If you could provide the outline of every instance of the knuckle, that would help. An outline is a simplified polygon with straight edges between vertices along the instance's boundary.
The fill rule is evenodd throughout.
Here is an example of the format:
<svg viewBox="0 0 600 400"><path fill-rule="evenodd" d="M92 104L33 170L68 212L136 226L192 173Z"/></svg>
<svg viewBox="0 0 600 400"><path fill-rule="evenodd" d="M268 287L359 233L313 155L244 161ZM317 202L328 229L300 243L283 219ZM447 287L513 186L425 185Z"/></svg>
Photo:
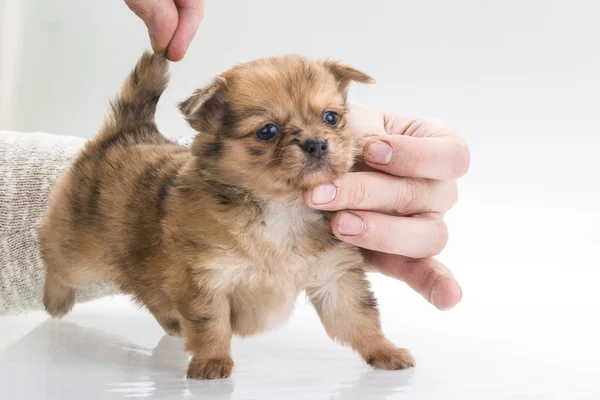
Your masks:
<svg viewBox="0 0 600 400"><path fill-rule="evenodd" d="M401 117L399 114L391 113L384 113L384 129L387 134L395 135L396 134L403 134L403 122Z"/></svg>
<svg viewBox="0 0 600 400"><path fill-rule="evenodd" d="M398 182L397 186L396 195L394 201L393 212L397 214L404 214L409 211L413 209L416 202L418 189L417 184L414 180L410 179L403 179Z"/></svg>
<svg viewBox="0 0 600 400"><path fill-rule="evenodd" d="M456 180L452 181L451 181L447 188L447 192L445 195L447 199L447 209L449 209L453 207L457 204L458 200L458 186Z"/></svg>
<svg viewBox="0 0 600 400"><path fill-rule="evenodd" d="M418 278L418 286L421 290L420 291L423 296L430 297L430 294L436 281L439 279L440 275L439 271L427 264L420 268Z"/></svg>
<svg viewBox="0 0 600 400"><path fill-rule="evenodd" d="M428 125L429 124L427 119L422 117L416 117L411 119L408 123L405 131L405 135L410 136L419 136L420 132L422 132Z"/></svg>
<svg viewBox="0 0 600 400"><path fill-rule="evenodd" d="M152 9L148 7L148 3L141 1L126 1L127 5L134 14L144 21L148 21L152 16Z"/></svg>
<svg viewBox="0 0 600 400"><path fill-rule="evenodd" d="M364 202L366 194L366 190L365 185L360 179L357 179L350 187L348 191L348 195L346 201L347 202L346 207L351 208L360 206Z"/></svg>
<svg viewBox="0 0 600 400"><path fill-rule="evenodd" d="M421 146L409 146L402 148L402 146L396 146L396 150L392 162L397 168L410 176L414 176L427 161L427 155Z"/></svg>
<svg viewBox="0 0 600 400"><path fill-rule="evenodd" d="M431 227L430 236L431 234L430 242L430 246L431 255L437 255L442 252L446 245L449 237L448 232L447 226L445 222L441 220L436 220L431 222Z"/></svg>
<svg viewBox="0 0 600 400"><path fill-rule="evenodd" d="M453 165L453 169L452 173L453 177L460 177L466 174L470 167L470 151L466 143L462 143L457 146Z"/></svg>

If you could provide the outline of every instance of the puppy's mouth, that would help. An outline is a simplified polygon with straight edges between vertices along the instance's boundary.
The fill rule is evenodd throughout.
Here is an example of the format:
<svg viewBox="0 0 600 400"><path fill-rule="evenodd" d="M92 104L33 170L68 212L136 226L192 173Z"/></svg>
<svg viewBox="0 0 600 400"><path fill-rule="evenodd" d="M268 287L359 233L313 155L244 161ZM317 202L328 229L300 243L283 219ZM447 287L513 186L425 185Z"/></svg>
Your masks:
<svg viewBox="0 0 600 400"><path fill-rule="evenodd" d="M314 187L334 180L347 171L343 170L345 166L341 163L338 156L327 140L320 138L311 138L298 145L302 150L304 160L298 169L296 178L299 185L304 188Z"/></svg>
<svg viewBox="0 0 600 400"><path fill-rule="evenodd" d="M303 167L300 171L301 174L306 175L314 176L315 177L321 174L324 175L331 175L334 171L334 167L332 163L332 158L330 154L326 154L320 157L306 156Z"/></svg>
<svg viewBox="0 0 600 400"><path fill-rule="evenodd" d="M307 173L317 173L326 169L330 168L330 164L329 160L326 156L325 158L317 160L313 159L308 159L306 162L302 172Z"/></svg>
<svg viewBox="0 0 600 400"><path fill-rule="evenodd" d="M325 156L318 159L307 157L302 167L299 172L299 179L304 182L304 185L315 186L332 180L338 178L342 171L338 171L334 164L331 156Z"/></svg>
<svg viewBox="0 0 600 400"><path fill-rule="evenodd" d="M336 175L333 169L328 163L324 162L312 162L308 164L299 171L298 178L301 183L302 181L302 186L315 186L330 180L335 179Z"/></svg>

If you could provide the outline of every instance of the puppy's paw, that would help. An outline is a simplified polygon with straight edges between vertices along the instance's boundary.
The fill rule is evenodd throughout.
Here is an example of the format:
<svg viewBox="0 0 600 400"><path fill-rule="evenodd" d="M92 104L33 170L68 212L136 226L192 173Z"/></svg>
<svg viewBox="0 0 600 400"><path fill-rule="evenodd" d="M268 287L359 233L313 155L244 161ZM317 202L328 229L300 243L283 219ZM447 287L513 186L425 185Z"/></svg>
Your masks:
<svg viewBox="0 0 600 400"><path fill-rule="evenodd" d="M405 349L394 347L389 347L385 347L377 348L371 352L365 357L365 361L374 368L390 370L400 370L410 368L415 366L415 361L409 351Z"/></svg>
<svg viewBox="0 0 600 400"><path fill-rule="evenodd" d="M50 291L47 287L43 297L43 304L47 313L54 318L62 318L70 312L76 303L76 294L75 289L64 287L52 288Z"/></svg>
<svg viewBox="0 0 600 400"><path fill-rule="evenodd" d="M230 357L224 358L202 359L196 356L195 355L192 359L188 368L187 378L198 379L198 380L213 379L227 378L231 376L234 363Z"/></svg>

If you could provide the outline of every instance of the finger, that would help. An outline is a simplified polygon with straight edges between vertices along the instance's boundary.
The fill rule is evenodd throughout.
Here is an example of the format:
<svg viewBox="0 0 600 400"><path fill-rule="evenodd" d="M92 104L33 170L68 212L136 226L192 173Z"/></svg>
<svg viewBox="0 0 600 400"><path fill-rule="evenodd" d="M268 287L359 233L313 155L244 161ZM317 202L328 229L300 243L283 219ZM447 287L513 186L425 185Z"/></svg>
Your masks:
<svg viewBox="0 0 600 400"><path fill-rule="evenodd" d="M402 178L376 172L357 172L347 174L332 183L319 186L303 193L304 200L311 207L324 210L342 210L346 209L375 211L393 215L405 215L430 212L444 212L453 207L457 199L457 186L455 180L447 181L439 181L422 179Z"/></svg>
<svg viewBox="0 0 600 400"><path fill-rule="evenodd" d="M462 139L454 136L440 137L418 137L399 135L388 135L370 139L363 148L364 161L370 166L378 170L394 175L399 176L445 180L457 179L465 174L468 170L470 162L470 154L467 146Z"/></svg>
<svg viewBox="0 0 600 400"><path fill-rule="evenodd" d="M169 46L167 54L167 58L172 61L179 61L183 58L196 34L199 26L204 16L205 0L175 0L179 15L179 23Z"/></svg>
<svg viewBox="0 0 600 400"><path fill-rule="evenodd" d="M362 248L392 254L396 254L414 258L430 257L438 254L442 251L447 243L448 237L447 227L441 218L425 217L421 218L392 216L368 211L342 211L335 214L332 220L332 228L335 235L341 240Z"/></svg>
<svg viewBox="0 0 600 400"><path fill-rule="evenodd" d="M387 133L385 127L385 116L382 112L365 106L360 104L348 102L347 106L346 121L349 131L356 135L360 141L365 137L376 135L386 135Z"/></svg>
<svg viewBox="0 0 600 400"><path fill-rule="evenodd" d="M401 256L369 251L364 251L365 258L372 270L403 281L437 308L441 310L449 310L459 303L462 298L462 290L450 270L434 258L414 259L408 258Z"/></svg>
<svg viewBox="0 0 600 400"><path fill-rule="evenodd" d="M144 22L148 29L152 47L155 52L159 52L167 48L177 28L178 22L178 15L176 6L172 1L152 0L130 0L125 2L131 10Z"/></svg>

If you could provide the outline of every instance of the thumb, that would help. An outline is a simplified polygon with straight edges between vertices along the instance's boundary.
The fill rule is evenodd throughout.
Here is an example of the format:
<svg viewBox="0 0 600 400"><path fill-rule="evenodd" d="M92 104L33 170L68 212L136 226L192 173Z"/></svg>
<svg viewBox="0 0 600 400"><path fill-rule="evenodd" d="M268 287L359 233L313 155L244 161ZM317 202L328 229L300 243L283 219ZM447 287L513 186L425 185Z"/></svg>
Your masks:
<svg viewBox="0 0 600 400"><path fill-rule="evenodd" d="M127 5L145 24L148 30L153 50L157 52L164 50L169 44L174 35L178 25L178 12L173 0L125 0Z"/></svg>

